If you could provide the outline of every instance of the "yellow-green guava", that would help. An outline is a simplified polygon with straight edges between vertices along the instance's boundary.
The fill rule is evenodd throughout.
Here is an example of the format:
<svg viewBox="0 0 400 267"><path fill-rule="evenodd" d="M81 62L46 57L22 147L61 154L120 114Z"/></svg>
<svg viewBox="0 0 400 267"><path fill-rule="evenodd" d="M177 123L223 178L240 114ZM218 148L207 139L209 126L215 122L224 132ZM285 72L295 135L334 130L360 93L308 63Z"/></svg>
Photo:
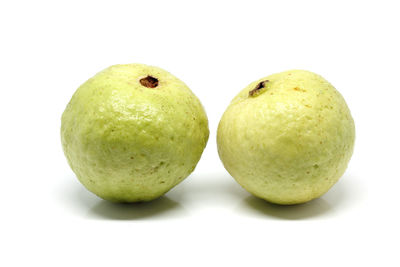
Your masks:
<svg viewBox="0 0 400 267"><path fill-rule="evenodd" d="M82 184L90 191L104 199L117 202L129 202L148 201L161 196L188 176L195 168L207 143L209 133L207 116L199 100L183 82L166 71L157 67L140 64L113 65L97 74L77 89L62 115L61 138L64 152L70 166Z"/></svg>
<svg viewBox="0 0 400 267"><path fill-rule="evenodd" d="M222 117L218 127L217 140L219 155L226 169L242 187L254 195L273 203L282 204L296 204L306 202L322 195L330 189L343 174L352 155L355 137L355 128L353 119L343 97L330 83L320 76L312 72L301 70L292 70L271 75L253 82L243 90L234 98Z"/></svg>

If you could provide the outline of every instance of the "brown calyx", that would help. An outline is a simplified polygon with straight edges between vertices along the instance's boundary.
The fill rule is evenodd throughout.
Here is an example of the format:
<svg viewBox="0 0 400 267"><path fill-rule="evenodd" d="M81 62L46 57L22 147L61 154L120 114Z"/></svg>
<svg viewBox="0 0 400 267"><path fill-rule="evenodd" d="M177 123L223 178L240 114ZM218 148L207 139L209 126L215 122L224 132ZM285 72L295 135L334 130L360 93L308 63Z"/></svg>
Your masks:
<svg viewBox="0 0 400 267"><path fill-rule="evenodd" d="M154 88L158 86L158 81L159 83L158 79L151 76L147 76L147 77L140 79L140 81L141 85L146 87L149 88Z"/></svg>
<svg viewBox="0 0 400 267"><path fill-rule="evenodd" d="M258 83L256 87L250 91L249 92L249 96L253 96L263 88L265 88L265 84L270 81L268 80L264 80L266 81L260 81L262 82Z"/></svg>

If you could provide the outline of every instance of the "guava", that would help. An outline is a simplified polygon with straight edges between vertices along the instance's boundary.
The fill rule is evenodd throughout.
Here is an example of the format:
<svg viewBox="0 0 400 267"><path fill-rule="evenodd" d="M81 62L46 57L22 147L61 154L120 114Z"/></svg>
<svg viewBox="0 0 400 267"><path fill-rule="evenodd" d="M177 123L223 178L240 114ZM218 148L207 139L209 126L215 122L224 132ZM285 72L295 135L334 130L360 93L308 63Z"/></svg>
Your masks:
<svg viewBox="0 0 400 267"><path fill-rule="evenodd" d="M115 202L134 202L147 201L160 197L188 176L195 168L207 143L209 133L207 116L199 100L185 84L173 75L160 68L141 64L113 65L98 73L80 86L73 95L62 116L61 131L62 147L69 164L79 180L87 189L101 198Z"/></svg>
<svg viewBox="0 0 400 267"><path fill-rule="evenodd" d="M225 168L244 189L258 197L277 204L294 204L303 203L319 197L329 190L345 172L353 151L355 136L355 129L354 122L344 98L329 82L317 74L303 70L292 70L274 74L251 83L234 98L220 120L217 136L218 153Z"/></svg>

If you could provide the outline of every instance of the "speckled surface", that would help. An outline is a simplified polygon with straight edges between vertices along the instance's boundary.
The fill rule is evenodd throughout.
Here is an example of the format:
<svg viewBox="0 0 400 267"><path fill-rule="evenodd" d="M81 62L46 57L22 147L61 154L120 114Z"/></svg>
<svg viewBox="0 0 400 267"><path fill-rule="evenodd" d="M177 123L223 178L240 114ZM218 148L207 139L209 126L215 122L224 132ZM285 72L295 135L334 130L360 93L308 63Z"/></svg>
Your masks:
<svg viewBox="0 0 400 267"><path fill-rule="evenodd" d="M352 155L355 137L355 126L349 110L342 96L330 83L320 76L311 72L300 70L292 70L271 75L254 82L244 89L234 98L224 114L219 124L217 138L219 155L225 167L238 183L251 193L270 202L281 204L294 204L306 202L320 196L329 190L343 174Z"/></svg>
<svg viewBox="0 0 400 267"><path fill-rule="evenodd" d="M62 115L61 138L64 151L70 166L81 182L88 190L105 199L113 201L124 202L147 201L161 196L188 176L194 169L206 145L209 134L207 116L199 100L184 83L166 71L159 68L140 64L114 65L98 73L78 88ZM149 88L141 84L140 80L149 75L158 79L158 85L154 88Z"/></svg>

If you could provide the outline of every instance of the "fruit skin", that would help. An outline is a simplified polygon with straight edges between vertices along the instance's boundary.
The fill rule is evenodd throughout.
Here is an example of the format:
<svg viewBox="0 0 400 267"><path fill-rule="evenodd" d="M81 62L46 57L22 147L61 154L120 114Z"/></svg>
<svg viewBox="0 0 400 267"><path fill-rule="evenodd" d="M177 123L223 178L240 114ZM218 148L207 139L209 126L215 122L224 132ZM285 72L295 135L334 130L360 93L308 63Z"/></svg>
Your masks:
<svg viewBox="0 0 400 267"><path fill-rule="evenodd" d="M148 201L161 196L188 176L194 169L206 145L209 134L207 116L199 100L184 83L166 71L156 67L139 64L113 65L100 72L80 86L72 97L62 116L61 137L64 152L70 166L82 184L90 191L104 199L116 202L129 202ZM158 78L158 86L154 88L144 87L139 80L148 76Z"/></svg>
<svg viewBox="0 0 400 267"><path fill-rule="evenodd" d="M268 76L252 83L243 90L234 98L222 117L218 127L217 140L219 156L228 172L232 175L241 186L251 193L270 202L280 204L295 204L307 202L322 195L330 189L344 173L353 152L355 136L355 128L353 119L343 97L330 83L320 76L312 72L301 70L292 70ZM265 87L249 93L263 81Z"/></svg>

